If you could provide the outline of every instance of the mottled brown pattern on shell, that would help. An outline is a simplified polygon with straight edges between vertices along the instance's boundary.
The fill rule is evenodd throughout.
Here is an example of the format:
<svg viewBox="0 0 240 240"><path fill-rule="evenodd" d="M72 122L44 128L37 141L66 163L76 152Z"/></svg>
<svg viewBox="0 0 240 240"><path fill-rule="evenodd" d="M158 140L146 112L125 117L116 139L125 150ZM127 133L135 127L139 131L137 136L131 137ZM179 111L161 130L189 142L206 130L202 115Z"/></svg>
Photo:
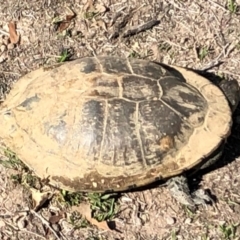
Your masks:
<svg viewBox="0 0 240 240"><path fill-rule="evenodd" d="M1 108L0 121L1 126L0 135L3 139L5 144L11 149L31 168L41 177L50 177L52 184L72 190L96 191L123 190L130 186L141 186L151 182L158 178L167 178L178 174L193 167L202 161L203 156L207 157L215 150L229 133L231 124L231 113L227 102L221 91L207 80L190 71L175 67L174 71L165 68L158 64L136 59L124 59L112 57L93 57L80 59L66 63L54 69L47 71L39 69L23 77L17 82Z"/></svg>

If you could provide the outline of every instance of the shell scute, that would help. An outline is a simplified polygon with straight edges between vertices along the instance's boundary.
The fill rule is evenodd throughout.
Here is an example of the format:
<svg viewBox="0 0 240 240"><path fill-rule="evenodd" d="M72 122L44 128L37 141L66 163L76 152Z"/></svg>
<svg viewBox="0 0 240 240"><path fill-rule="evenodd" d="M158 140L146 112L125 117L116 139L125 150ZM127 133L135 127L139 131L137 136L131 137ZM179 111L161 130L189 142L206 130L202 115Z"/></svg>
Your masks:
<svg viewBox="0 0 240 240"><path fill-rule="evenodd" d="M0 116L0 134L5 145L14 151L22 161L28 165L39 176L43 178L49 178L51 183L55 186L74 191L93 191L124 190L131 186L142 186L150 183L158 179L165 179L179 174L197 165L203 161L203 157L208 157L218 148L229 134L232 122L231 111L225 96L218 88L208 80L188 70L177 67L165 67L159 64L142 60L111 57L90 57L76 60L46 71L42 68L32 72L19 80L14 87L1 107ZM220 120L221 126L217 124Z"/></svg>

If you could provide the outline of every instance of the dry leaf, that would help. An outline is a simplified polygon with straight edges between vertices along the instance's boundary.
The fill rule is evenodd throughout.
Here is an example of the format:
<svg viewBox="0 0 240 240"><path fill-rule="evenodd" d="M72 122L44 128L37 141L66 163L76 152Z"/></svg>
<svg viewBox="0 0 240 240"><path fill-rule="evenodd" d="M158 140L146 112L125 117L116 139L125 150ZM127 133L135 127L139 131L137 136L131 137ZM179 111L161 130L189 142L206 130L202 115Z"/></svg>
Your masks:
<svg viewBox="0 0 240 240"><path fill-rule="evenodd" d="M72 210L75 211L79 212L82 216L86 218L91 224L96 226L101 229L105 230L112 231L109 227L107 222L105 221L100 222L93 218L92 217L92 211L90 205L91 204L86 203L82 203L78 206L72 206Z"/></svg>
<svg viewBox="0 0 240 240"><path fill-rule="evenodd" d="M66 15L66 21L71 21L75 16L75 14L71 15Z"/></svg>
<svg viewBox="0 0 240 240"><path fill-rule="evenodd" d="M62 21L57 23L58 25L57 29L60 33L61 32L65 30L70 26L71 22L71 21L75 16L75 14L71 15L66 15L66 16L65 20Z"/></svg>
<svg viewBox="0 0 240 240"><path fill-rule="evenodd" d="M65 30L69 27L70 23L69 21L63 21L59 23L57 24L59 24L57 29L59 32L63 32Z"/></svg>
<svg viewBox="0 0 240 240"><path fill-rule="evenodd" d="M92 220L88 220L90 223L96 226L100 229L111 231L112 231L109 227L107 222L106 221L102 221L100 222L93 218L90 219Z"/></svg>
<svg viewBox="0 0 240 240"><path fill-rule="evenodd" d="M50 198L54 195L49 191L43 192L41 192L38 190L31 188L30 190L32 194L32 198L34 206L33 207L36 212L47 200L52 199Z"/></svg>
<svg viewBox="0 0 240 240"><path fill-rule="evenodd" d="M57 215L53 215L49 218L49 222L52 224L56 224L57 223L62 219L64 218L64 214L61 212Z"/></svg>
<svg viewBox="0 0 240 240"><path fill-rule="evenodd" d="M14 44L17 44L19 40L19 36L16 31L16 27L15 22L9 22L8 27L9 28L10 42Z"/></svg>

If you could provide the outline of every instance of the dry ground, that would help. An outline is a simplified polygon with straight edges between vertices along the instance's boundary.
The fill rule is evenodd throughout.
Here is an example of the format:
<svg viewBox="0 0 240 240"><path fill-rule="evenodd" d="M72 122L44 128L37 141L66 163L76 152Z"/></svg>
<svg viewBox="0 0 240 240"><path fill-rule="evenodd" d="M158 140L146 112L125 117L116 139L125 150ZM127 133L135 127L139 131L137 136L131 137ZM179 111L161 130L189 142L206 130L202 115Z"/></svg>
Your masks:
<svg viewBox="0 0 240 240"><path fill-rule="evenodd" d="M7 25L10 21L15 20L17 27L17 31L21 36L20 42L13 49L9 48L5 54L6 60L0 63L0 82L2 98L20 76L42 65L50 65L56 62L65 48L72 54L70 59L97 54L121 55L149 59L156 59L168 64L175 64L201 70L206 70L227 79L236 79L240 82L240 18L239 11L240 1L214 0L165 0L124 0L118 2L114 0L99 0L94 4L71 0L64 1L50 0L39 1L33 0L0 0L0 36L6 38L8 30ZM240 180L240 110L237 110L234 119L233 133L228 142L224 155L219 164L196 180L205 189L209 189L216 198L216 203L199 208L193 212L189 211L175 201L164 187L124 194L119 200L122 210L115 220L117 231L103 231L96 228L75 229L65 221L61 222L56 231L62 234L59 239L112 239L136 240L144 239L148 240L167 239L240 239L240 196L239 192ZM0 239L56 239L52 233L46 235L46 229L43 219L30 214L20 219L18 211L23 211L29 206L30 198L22 186L13 184L9 177L12 171L0 166ZM60 31L53 22L58 18L71 15L70 8L77 14L66 31ZM152 28L132 36L128 36L126 30L132 29L151 20L160 20L159 24ZM125 29L120 28L125 18L126 22ZM46 208L37 213L42 214L50 209ZM108 11L104 13L103 3ZM116 22L113 20L119 15Z"/></svg>

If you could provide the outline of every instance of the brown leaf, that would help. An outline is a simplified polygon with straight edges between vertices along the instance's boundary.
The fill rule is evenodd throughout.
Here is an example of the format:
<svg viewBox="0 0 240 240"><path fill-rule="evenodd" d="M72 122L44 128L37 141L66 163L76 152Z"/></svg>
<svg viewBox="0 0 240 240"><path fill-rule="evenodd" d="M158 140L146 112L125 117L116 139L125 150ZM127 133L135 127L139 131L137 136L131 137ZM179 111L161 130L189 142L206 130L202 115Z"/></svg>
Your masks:
<svg viewBox="0 0 240 240"><path fill-rule="evenodd" d="M10 21L8 25L10 38L11 43L16 44L19 42L19 36L16 31L16 27L15 22L12 21L11 23Z"/></svg>
<svg viewBox="0 0 240 240"><path fill-rule="evenodd" d="M58 26L57 29L60 33L61 32L67 29L70 25L71 21L75 16L75 14L71 15L66 15L66 16L65 20L64 20L60 22L58 22Z"/></svg>
<svg viewBox="0 0 240 240"><path fill-rule="evenodd" d="M62 32L68 28L70 24L70 21L63 21L59 23L57 30L60 32Z"/></svg>
<svg viewBox="0 0 240 240"><path fill-rule="evenodd" d="M75 14L71 15L66 15L66 21L71 21L75 16Z"/></svg>
<svg viewBox="0 0 240 240"><path fill-rule="evenodd" d="M52 224L56 224L57 223L62 219L64 218L64 214L62 213L57 214L59 215L53 215L49 218L49 222Z"/></svg>
<svg viewBox="0 0 240 240"><path fill-rule="evenodd" d="M82 203L78 206L72 206L72 210L75 211L79 212L82 216L86 218L91 224L96 226L101 229L105 230L112 231L109 227L107 222L105 221L100 222L93 218L92 217L92 211L90 205L91 204L86 203Z"/></svg>

